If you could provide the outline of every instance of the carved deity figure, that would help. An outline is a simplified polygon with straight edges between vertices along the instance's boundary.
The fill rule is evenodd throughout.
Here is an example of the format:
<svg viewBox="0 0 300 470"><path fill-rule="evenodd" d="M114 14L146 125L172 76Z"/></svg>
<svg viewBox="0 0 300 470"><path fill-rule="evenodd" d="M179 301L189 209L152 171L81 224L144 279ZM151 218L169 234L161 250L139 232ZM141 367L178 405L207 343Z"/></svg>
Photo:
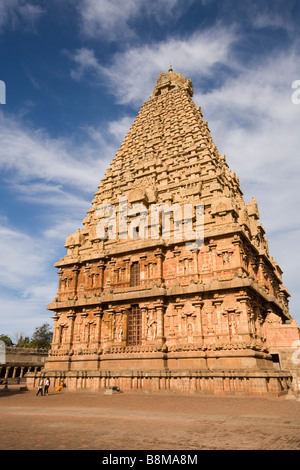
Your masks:
<svg viewBox="0 0 300 470"><path fill-rule="evenodd" d="M157 325L156 320L152 317L149 318L147 315L147 340L154 340L156 339L157 329Z"/></svg>

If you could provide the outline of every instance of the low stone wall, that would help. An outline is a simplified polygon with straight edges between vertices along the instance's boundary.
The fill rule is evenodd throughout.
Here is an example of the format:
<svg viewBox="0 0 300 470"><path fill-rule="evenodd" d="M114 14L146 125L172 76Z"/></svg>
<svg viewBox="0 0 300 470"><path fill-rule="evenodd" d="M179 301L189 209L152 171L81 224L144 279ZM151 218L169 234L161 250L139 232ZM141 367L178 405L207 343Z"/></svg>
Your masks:
<svg viewBox="0 0 300 470"><path fill-rule="evenodd" d="M32 390L37 387L41 377L50 377L50 392L62 382L66 390L73 391L80 390L103 391L108 387L118 387L121 391L168 392L191 394L197 393L221 395L254 395L259 396L274 395L279 396L287 393L292 386L292 377L289 372L272 370L254 370L250 371L154 371L150 372L132 371L115 373L96 371L54 371L26 374L27 389Z"/></svg>
<svg viewBox="0 0 300 470"><path fill-rule="evenodd" d="M278 357L278 367L283 370L289 370L293 378L293 390L296 392L300 392L300 329L296 322L293 320L286 324L267 324L266 329L268 341L267 342L270 353L271 354Z"/></svg>
<svg viewBox="0 0 300 470"><path fill-rule="evenodd" d="M281 349L276 351L279 357L279 361L282 369L289 370L293 378L293 390L296 392L300 392L300 353L299 348L295 349Z"/></svg>

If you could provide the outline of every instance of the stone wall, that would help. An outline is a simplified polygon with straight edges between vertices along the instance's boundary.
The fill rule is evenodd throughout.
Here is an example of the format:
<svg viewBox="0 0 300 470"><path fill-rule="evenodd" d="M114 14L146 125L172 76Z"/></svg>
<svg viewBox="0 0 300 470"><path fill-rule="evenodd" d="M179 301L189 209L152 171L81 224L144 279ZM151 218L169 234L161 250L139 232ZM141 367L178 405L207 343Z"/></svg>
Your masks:
<svg viewBox="0 0 300 470"><path fill-rule="evenodd" d="M37 372L41 370L44 366L46 360L48 356L48 350L42 349L29 348L25 348L7 347L5 351L5 364L0 364L0 379L7 379L11 378L13 379L18 377L22 378L29 371L33 371Z"/></svg>
<svg viewBox="0 0 300 470"><path fill-rule="evenodd" d="M27 388L32 390L37 387L41 377L50 377L50 391L55 389L59 384L63 383L66 391L86 390L104 392L107 387L117 387L123 392L179 393L184 394L243 395L265 396L270 395L280 396L286 393L291 387L291 377L289 373L281 371L271 370L260 371L256 370L224 371L189 371L183 370L174 372L165 370L159 371L131 371L116 373L96 371L43 371L39 373L27 373Z"/></svg>
<svg viewBox="0 0 300 470"><path fill-rule="evenodd" d="M274 359L278 358L278 368L285 370L289 370L293 378L292 384L294 392L300 392L300 330L295 320L283 325L275 323L267 325L267 331L268 345L270 352Z"/></svg>

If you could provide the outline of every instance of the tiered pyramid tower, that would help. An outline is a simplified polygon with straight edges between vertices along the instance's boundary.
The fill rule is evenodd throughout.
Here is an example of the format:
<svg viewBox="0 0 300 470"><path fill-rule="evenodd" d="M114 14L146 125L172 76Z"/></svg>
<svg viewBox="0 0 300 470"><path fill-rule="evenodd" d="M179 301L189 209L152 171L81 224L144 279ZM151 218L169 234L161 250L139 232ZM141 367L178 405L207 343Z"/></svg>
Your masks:
<svg viewBox="0 0 300 470"><path fill-rule="evenodd" d="M55 265L59 270L59 288L57 298L47 307L55 312L53 342L45 372L57 378L62 376L70 389L85 387L95 389L118 385L122 390L135 389L201 391L263 394L280 393L288 389L291 378L290 373L275 368L269 351L268 334L270 324L282 325L292 321L288 307L288 293L282 283L281 269L269 254L267 242L255 199L245 204L238 178L229 169L224 156L219 153L201 113L192 100L193 83L171 69L160 74L150 99L145 102L99 186L83 224L84 228L66 238L67 254ZM149 222L154 207L184 207L191 204L194 208L204 204L204 243L193 249L174 231L177 227L174 213L170 210L170 238L163 237L163 218L156 219L159 237L151 238ZM103 219L99 209L106 204L110 209L111 220ZM103 220L107 221L106 240L100 233L99 224ZM149 225L136 218L137 209L142 211ZM134 238L127 236L135 223L139 228ZM195 231L195 208L189 221ZM128 219L119 219L124 208Z"/></svg>

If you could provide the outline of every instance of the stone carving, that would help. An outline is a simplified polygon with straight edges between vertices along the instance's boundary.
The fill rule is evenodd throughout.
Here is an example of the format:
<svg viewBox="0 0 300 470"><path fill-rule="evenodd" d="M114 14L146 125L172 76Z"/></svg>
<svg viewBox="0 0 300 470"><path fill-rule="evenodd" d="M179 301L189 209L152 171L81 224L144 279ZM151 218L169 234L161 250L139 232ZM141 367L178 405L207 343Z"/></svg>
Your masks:
<svg viewBox="0 0 300 470"><path fill-rule="evenodd" d="M152 341L153 341L156 339L157 333L157 322L155 317L152 313L150 317L147 314L147 340Z"/></svg>
<svg viewBox="0 0 300 470"><path fill-rule="evenodd" d="M164 88L180 87L187 91L190 96L193 96L193 87L191 79L187 79L182 75L178 73L173 72L173 70L170 66L168 73L162 72L158 78L155 86L153 94L154 96L160 94Z"/></svg>

